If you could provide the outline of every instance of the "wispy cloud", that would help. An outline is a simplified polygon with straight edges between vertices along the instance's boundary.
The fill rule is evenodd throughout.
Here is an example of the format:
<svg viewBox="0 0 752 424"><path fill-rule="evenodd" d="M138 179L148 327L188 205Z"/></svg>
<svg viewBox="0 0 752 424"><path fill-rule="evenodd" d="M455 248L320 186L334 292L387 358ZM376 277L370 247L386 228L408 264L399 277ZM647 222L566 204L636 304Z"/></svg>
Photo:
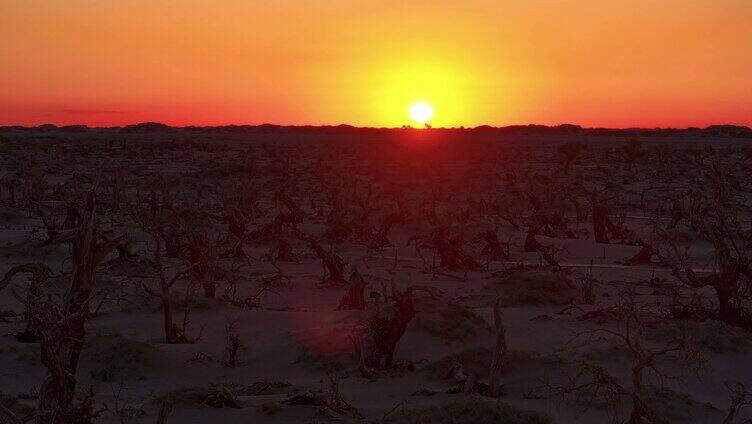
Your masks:
<svg viewBox="0 0 752 424"><path fill-rule="evenodd" d="M93 109L64 109L57 112L50 112L50 114L56 114L60 113L68 115L91 115L93 114L100 115L107 114L105 115L117 114L121 114L126 113L125 111L117 110Z"/></svg>

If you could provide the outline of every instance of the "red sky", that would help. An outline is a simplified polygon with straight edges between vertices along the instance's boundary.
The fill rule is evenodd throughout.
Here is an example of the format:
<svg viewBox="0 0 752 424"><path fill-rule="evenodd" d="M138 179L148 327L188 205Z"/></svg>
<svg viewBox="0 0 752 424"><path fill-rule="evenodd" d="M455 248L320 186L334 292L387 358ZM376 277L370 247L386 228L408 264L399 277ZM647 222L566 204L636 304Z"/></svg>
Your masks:
<svg viewBox="0 0 752 424"><path fill-rule="evenodd" d="M428 101L435 108L433 126L577 123L584 126L629 127L682 127L726 123L752 125L752 1L746 0L598 0L531 0L526 2L493 0L251 0L117 1L85 0L0 0L0 125L53 123L60 124L118 125L144 121L158 121L176 125L253 124L268 122L283 124L349 124L367 126L398 126L410 123L408 108L417 101Z"/></svg>

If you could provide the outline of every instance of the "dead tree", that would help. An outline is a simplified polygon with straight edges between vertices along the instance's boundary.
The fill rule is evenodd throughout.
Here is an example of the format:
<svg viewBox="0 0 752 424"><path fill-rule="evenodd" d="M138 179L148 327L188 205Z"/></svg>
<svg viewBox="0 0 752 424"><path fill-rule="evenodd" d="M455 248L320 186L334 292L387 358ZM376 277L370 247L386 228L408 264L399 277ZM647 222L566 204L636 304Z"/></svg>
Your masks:
<svg viewBox="0 0 752 424"><path fill-rule="evenodd" d="M654 258L658 260L658 265L665 265L658 252L653 248L652 244L650 244L640 240L636 242L641 247L639 251L634 255L630 258L622 262L623 266L624 265L632 266L637 265L655 264Z"/></svg>
<svg viewBox="0 0 752 424"><path fill-rule="evenodd" d="M534 221L528 228L526 235L524 246L524 252L541 252L545 250L545 247L541 243L537 241L536 236L539 233L540 225Z"/></svg>
<svg viewBox="0 0 752 424"><path fill-rule="evenodd" d="M370 345L365 358L366 366L382 369L387 369L393 366L393 358L397 344L406 331L408 325L416 314L413 292L424 291L435 297L437 292L436 288L423 286L410 286L403 292L393 288L391 297L393 304L388 308L377 313L369 324L368 333Z"/></svg>
<svg viewBox="0 0 752 424"><path fill-rule="evenodd" d="M35 210L36 214L42 222L46 230L47 240L51 240L59 236L60 231L74 228L79 217L79 212L75 203L69 202L66 206L66 212L64 220L61 222L57 222L46 214L43 205L38 205Z"/></svg>
<svg viewBox="0 0 752 424"><path fill-rule="evenodd" d="M667 420L657 417L648 407L642 399L638 391L623 385L604 368L593 364L583 363L579 372L568 385L560 388L560 392L564 395L587 393L592 402L593 397L597 397L610 404L615 411L621 402L621 398L629 398L632 403L632 409L628 423L633 424L670 424Z"/></svg>
<svg viewBox="0 0 752 424"><path fill-rule="evenodd" d="M623 239L626 238L626 230L620 226L615 225L609 216L609 212L608 208L604 203L593 200L593 228L595 240L598 243L609 243L611 238Z"/></svg>
<svg viewBox="0 0 752 424"><path fill-rule="evenodd" d="M496 333L496 341L494 348L490 369L488 393L489 397L498 397L500 394L499 375L507 357L507 351L506 328L502 320L501 304L501 298L498 298L494 304L494 322Z"/></svg>
<svg viewBox="0 0 752 424"><path fill-rule="evenodd" d="M350 276L350 285L346 294L341 301L336 310L365 310L365 299L364 292L366 285L365 281L355 266Z"/></svg>
<svg viewBox="0 0 752 424"><path fill-rule="evenodd" d="M177 281L187 277L195 267L202 265L202 261L196 262L182 269L169 278L167 276L167 272L163 263L162 248L162 241L157 231L151 231L150 234L154 243L154 264L158 275L159 283L159 291L154 290L146 284L143 285L144 290L149 294L160 299L164 326L165 342L169 344L179 344L191 342L185 334L185 326L181 329L174 321L171 289Z"/></svg>
<svg viewBox="0 0 752 424"><path fill-rule="evenodd" d="M684 212L681 201L678 199L673 202L671 212L671 223L669 228L674 229L678 224L684 216Z"/></svg>
<svg viewBox="0 0 752 424"><path fill-rule="evenodd" d="M561 267L556 258L557 249L555 245L544 245L537 241L536 236L540 226L537 221L532 223L528 230L526 237L524 248L524 252L538 252L542 254L542 257L552 268L556 272L560 271Z"/></svg>
<svg viewBox="0 0 752 424"><path fill-rule="evenodd" d="M158 227L160 237L164 240L164 256L170 258L183 258L187 245L185 230L184 230L178 222L173 222L166 224L160 223ZM157 220L161 219L161 213Z"/></svg>
<svg viewBox="0 0 752 424"><path fill-rule="evenodd" d="M322 285L329 287L337 286L345 284L344 273L344 260L338 255L330 251L326 251L316 239L311 236L304 235L300 237L306 241L311 249L320 259L329 274L322 280Z"/></svg>
<svg viewBox="0 0 752 424"><path fill-rule="evenodd" d="M15 188L18 183L16 179L12 177L6 177L1 183L8 193L7 205L8 204L12 206L16 204L16 197Z"/></svg>
<svg viewBox="0 0 752 424"><path fill-rule="evenodd" d="M717 209L711 218L716 221L706 226L705 235L713 241L714 253L718 269L709 275L699 276L694 272L690 266L684 266L685 259L679 250L675 242L667 236L664 237L675 257L671 260L661 259L671 267L672 275L687 287L696 289L708 287L714 290L718 304L718 310L715 314L718 319L728 324L738 326L752 332L752 313L744 306L752 294L752 270L751 266L752 256L752 244L743 230L723 212Z"/></svg>
<svg viewBox="0 0 752 424"><path fill-rule="evenodd" d="M246 220L242 213L236 210L232 210L227 215L227 223L230 236L228 240L232 245L230 252L231 255L236 258L248 258L243 248L246 238Z"/></svg>
<svg viewBox="0 0 752 424"><path fill-rule="evenodd" d="M96 196L93 190L88 194L83 211L75 222L75 227L61 231L57 237L46 242L50 244L67 243L72 244L72 255L73 269L70 286L60 304L37 297L30 304L31 316L40 339L41 360L49 372L39 391L39 410L44 413L35 420L40 424L68 424L89 422L91 415L91 397L87 396L82 402L75 402L76 382L76 375L79 359L85 340L85 322L90 315L89 306L95 284L96 268L104 259L120 243L121 238L101 243L95 216Z"/></svg>
<svg viewBox="0 0 752 424"><path fill-rule="evenodd" d="M555 245L550 245L545 247L544 251L542 252L542 256L544 260L551 268L553 272L561 272L562 268L557 259L556 260L556 255L559 250Z"/></svg>
<svg viewBox="0 0 752 424"><path fill-rule="evenodd" d="M292 244L284 234L280 234L277 238L276 255L276 260L279 261L291 262L295 261L296 257L295 253L294 253Z"/></svg>
<svg viewBox="0 0 752 424"><path fill-rule="evenodd" d="M643 158L647 155L647 151L645 151L642 144L639 140L635 139L631 139L622 147L622 151L625 159L627 163L630 167L639 160Z"/></svg>
<svg viewBox="0 0 752 424"><path fill-rule="evenodd" d="M289 195L283 191L280 191L277 197L285 206L288 210L290 215L290 221L293 223L298 223L302 222L304 217L305 217L305 213L300 207Z"/></svg>
<svg viewBox="0 0 752 424"><path fill-rule="evenodd" d="M369 228L367 230L369 233L368 247L373 251L378 252L382 251L385 247L390 246L391 242L389 238L389 233L394 226L398 224L404 224L410 216L405 215L404 209L396 212L391 213L385 217L382 223L374 231Z"/></svg>
<svg viewBox="0 0 752 424"><path fill-rule="evenodd" d="M121 261L130 261L135 259L139 256L137 254L132 252L131 243L127 239L121 243L116 247L119 257Z"/></svg>
<svg viewBox="0 0 752 424"><path fill-rule="evenodd" d="M594 202L593 205L593 228L595 240L598 243L608 243L609 241L607 230L607 224L609 220L608 215L608 210L603 204Z"/></svg>
<svg viewBox="0 0 752 424"><path fill-rule="evenodd" d="M188 236L187 259L191 269L189 276L193 281L197 280L201 285L203 292L205 298L212 299L216 297L216 288L215 275L217 270L210 265L208 260L214 253L214 246L205 233L198 232Z"/></svg>
<svg viewBox="0 0 752 424"><path fill-rule="evenodd" d="M569 172L571 165L579 155L582 150L584 149L584 145L578 141L568 141L557 148L558 153L563 155L565 159L564 169L565 167L565 173Z"/></svg>
<svg viewBox="0 0 752 424"><path fill-rule="evenodd" d="M611 404L616 412L622 398L627 398L631 401L632 407L628 424L668 424L668 421L656 415L643 399L644 393L644 380L646 372L652 372L657 375L661 375L657 368L656 362L659 358L669 354L683 353L687 356L691 351L683 338L671 341L661 348L654 349L647 347L643 341L644 324L640 318L638 308L632 299L625 299L613 309L617 317L621 320L622 328L617 330L599 328L585 333L591 336L610 336L626 349L632 357L631 372L631 387L624 386L614 377L609 374L603 367L583 362L581 369L568 384L557 389L563 394L588 394L595 397L599 397Z"/></svg>
<svg viewBox="0 0 752 424"><path fill-rule="evenodd" d="M745 263L736 258L732 257L728 248L721 247L718 252L720 270L706 276L697 276L692 269L688 267L683 273L679 267L673 267L671 274L688 287L694 288L711 287L715 292L718 306L717 319L729 324L740 326L752 331L752 315L743 307L744 299L749 296L749 279L750 272L749 263Z"/></svg>
<svg viewBox="0 0 752 424"><path fill-rule="evenodd" d="M489 259L509 259L509 252L505 250L500 241L498 235L498 227L491 230L485 231L477 237L485 243L481 251L482 255Z"/></svg>
<svg viewBox="0 0 752 424"><path fill-rule="evenodd" d="M434 247L440 258L440 266L451 269L468 269L477 268L478 265L474 258L464 253L463 248L464 243L461 237L457 235L451 236L448 229L444 226L440 226L433 231L431 240Z"/></svg>
<svg viewBox="0 0 752 424"><path fill-rule="evenodd" d="M234 368L240 364L237 357L239 351L244 347L237 332L237 328L238 320L233 320L227 324L227 336L226 357L224 362L227 367Z"/></svg>

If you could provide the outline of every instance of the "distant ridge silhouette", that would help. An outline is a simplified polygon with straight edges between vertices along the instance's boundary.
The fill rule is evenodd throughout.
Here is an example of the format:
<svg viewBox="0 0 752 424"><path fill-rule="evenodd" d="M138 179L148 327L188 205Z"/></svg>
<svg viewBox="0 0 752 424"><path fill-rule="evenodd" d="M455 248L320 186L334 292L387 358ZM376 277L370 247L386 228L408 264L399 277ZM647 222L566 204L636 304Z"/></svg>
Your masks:
<svg viewBox="0 0 752 424"><path fill-rule="evenodd" d="M85 125L73 125L59 126L52 124L45 124L33 127L14 126L0 126L0 132L24 131L29 132L52 132L75 133L97 132L130 134L135 133L191 133L214 132L261 134L294 134L307 133L346 134L412 131L411 127L395 128L357 127L347 124L316 126L311 125L291 126L270 124L250 125L195 126L175 127L156 122L145 122L119 127L89 127ZM433 128L427 131L449 134L456 133L498 135L595 136L658 136L662 137L683 136L704 137L709 136L727 138L752 138L752 129L746 126L730 125L713 125L703 128L690 127L686 128L587 128L571 124L551 126L530 124L498 127L483 125L475 127L443 128Z"/></svg>

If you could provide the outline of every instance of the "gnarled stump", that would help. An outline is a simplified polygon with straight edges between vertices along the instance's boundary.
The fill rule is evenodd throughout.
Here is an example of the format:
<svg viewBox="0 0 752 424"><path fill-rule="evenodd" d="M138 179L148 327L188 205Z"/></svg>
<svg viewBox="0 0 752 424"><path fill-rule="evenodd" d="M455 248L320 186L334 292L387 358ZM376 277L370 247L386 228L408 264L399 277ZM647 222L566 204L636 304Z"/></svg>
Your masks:
<svg viewBox="0 0 752 424"><path fill-rule="evenodd" d="M365 302L364 291L366 284L356 267L354 268L350 276L350 286L346 295L344 296L336 310L365 310Z"/></svg>

